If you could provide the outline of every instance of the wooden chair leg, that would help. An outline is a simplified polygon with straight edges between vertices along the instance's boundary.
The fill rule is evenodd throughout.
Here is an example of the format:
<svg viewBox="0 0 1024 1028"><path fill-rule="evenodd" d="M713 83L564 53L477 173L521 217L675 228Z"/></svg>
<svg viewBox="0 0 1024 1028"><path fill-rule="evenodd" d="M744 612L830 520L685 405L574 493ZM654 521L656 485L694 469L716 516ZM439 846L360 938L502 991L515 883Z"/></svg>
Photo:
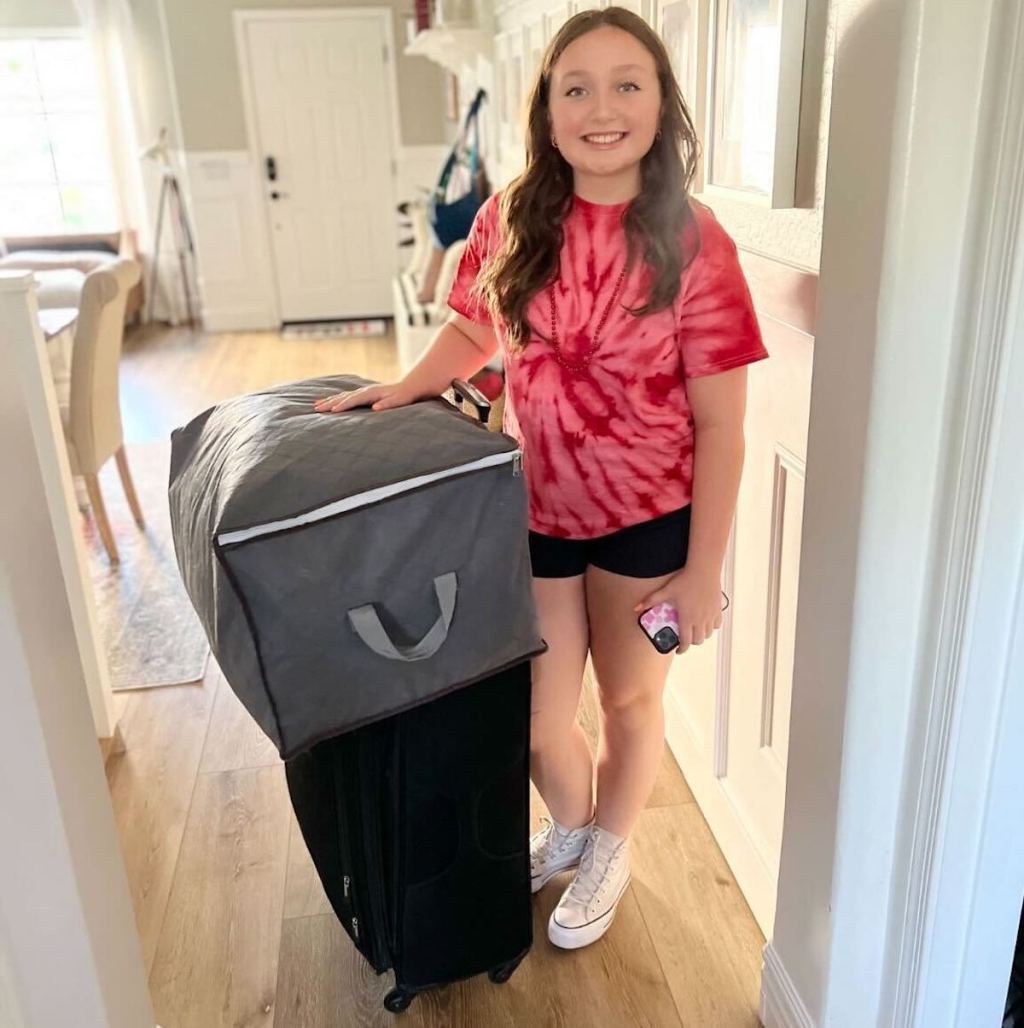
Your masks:
<svg viewBox="0 0 1024 1028"><path fill-rule="evenodd" d="M134 486L123 445L116 452L115 457L118 470L126 498L137 526L141 529L145 528L144 518Z"/></svg>
<svg viewBox="0 0 1024 1028"><path fill-rule="evenodd" d="M107 515L99 484L98 475L83 475L94 518L109 558L112 564L119 564L119 557Z"/></svg>

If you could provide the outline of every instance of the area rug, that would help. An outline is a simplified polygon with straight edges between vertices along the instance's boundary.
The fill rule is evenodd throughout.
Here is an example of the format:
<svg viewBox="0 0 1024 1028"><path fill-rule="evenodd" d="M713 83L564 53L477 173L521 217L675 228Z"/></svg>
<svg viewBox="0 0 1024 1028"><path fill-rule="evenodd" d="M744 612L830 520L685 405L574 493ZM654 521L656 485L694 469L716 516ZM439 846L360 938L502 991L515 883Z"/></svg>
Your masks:
<svg viewBox="0 0 1024 1028"><path fill-rule="evenodd" d="M174 555L167 499L167 485L170 450L169 443L147 443L127 447L128 460L146 524L144 531L138 528L128 507L114 461L110 460L99 476L103 495L121 564L111 566L92 517L83 513L83 525L101 636L108 661L113 690L140 689L197 682L203 678L209 655L208 642L183 588Z"/></svg>

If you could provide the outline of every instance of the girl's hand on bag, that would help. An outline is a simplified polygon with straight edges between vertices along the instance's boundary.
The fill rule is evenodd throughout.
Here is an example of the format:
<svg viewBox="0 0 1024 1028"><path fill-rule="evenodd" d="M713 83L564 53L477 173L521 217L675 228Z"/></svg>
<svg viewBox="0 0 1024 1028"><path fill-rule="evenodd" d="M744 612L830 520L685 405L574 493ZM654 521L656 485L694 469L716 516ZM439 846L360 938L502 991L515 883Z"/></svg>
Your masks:
<svg viewBox="0 0 1024 1028"><path fill-rule="evenodd" d="M402 383L393 383L368 386L349 392L341 393L326 397L316 402L313 409L320 413L339 413L362 407L370 407L375 411L397 408L411 404L416 398L405 390Z"/></svg>
<svg viewBox="0 0 1024 1028"><path fill-rule="evenodd" d="M723 596L720 586L720 575L684 568L661 588L647 596L635 609L638 614L662 602L671 604L678 613L680 644L676 652L682 654L692 645L699 645L708 639L722 625L722 608Z"/></svg>

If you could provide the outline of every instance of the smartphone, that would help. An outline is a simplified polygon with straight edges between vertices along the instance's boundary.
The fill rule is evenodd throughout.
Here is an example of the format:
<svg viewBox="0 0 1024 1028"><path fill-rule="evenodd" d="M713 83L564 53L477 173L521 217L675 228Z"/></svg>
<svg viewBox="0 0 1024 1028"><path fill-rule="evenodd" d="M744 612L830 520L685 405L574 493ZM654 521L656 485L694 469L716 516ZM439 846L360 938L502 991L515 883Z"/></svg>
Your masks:
<svg viewBox="0 0 1024 1028"><path fill-rule="evenodd" d="M667 603L661 603L644 611L638 619L639 625L659 653L666 654L673 652L680 645L678 614L674 607Z"/></svg>

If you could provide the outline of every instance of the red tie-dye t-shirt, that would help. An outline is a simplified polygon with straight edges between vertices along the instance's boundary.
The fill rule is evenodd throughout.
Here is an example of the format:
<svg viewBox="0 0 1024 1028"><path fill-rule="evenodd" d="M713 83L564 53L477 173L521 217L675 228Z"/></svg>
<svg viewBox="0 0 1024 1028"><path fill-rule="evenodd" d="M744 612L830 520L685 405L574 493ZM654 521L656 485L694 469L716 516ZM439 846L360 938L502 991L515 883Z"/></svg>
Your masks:
<svg viewBox="0 0 1024 1028"><path fill-rule="evenodd" d="M692 500L694 433L686 380L742 366L767 357L734 243L705 206L692 204L701 249L682 275L680 293L672 307L638 318L624 308L643 305L650 282L650 270L641 262L626 276L588 365L576 371L614 291L627 257L622 216L628 204L596 205L577 197L566 220L555 299L557 335L565 364L558 362L550 341L550 298L546 288L531 300L527 318L536 331L522 352L510 351L503 325L494 326L503 348L507 388L505 430L522 445L530 505L530 529L549 536L578 539L596 538L683 508ZM470 292L483 265L499 244L500 222L497 194L478 211L447 302L452 309L481 325L493 323L487 308Z"/></svg>

